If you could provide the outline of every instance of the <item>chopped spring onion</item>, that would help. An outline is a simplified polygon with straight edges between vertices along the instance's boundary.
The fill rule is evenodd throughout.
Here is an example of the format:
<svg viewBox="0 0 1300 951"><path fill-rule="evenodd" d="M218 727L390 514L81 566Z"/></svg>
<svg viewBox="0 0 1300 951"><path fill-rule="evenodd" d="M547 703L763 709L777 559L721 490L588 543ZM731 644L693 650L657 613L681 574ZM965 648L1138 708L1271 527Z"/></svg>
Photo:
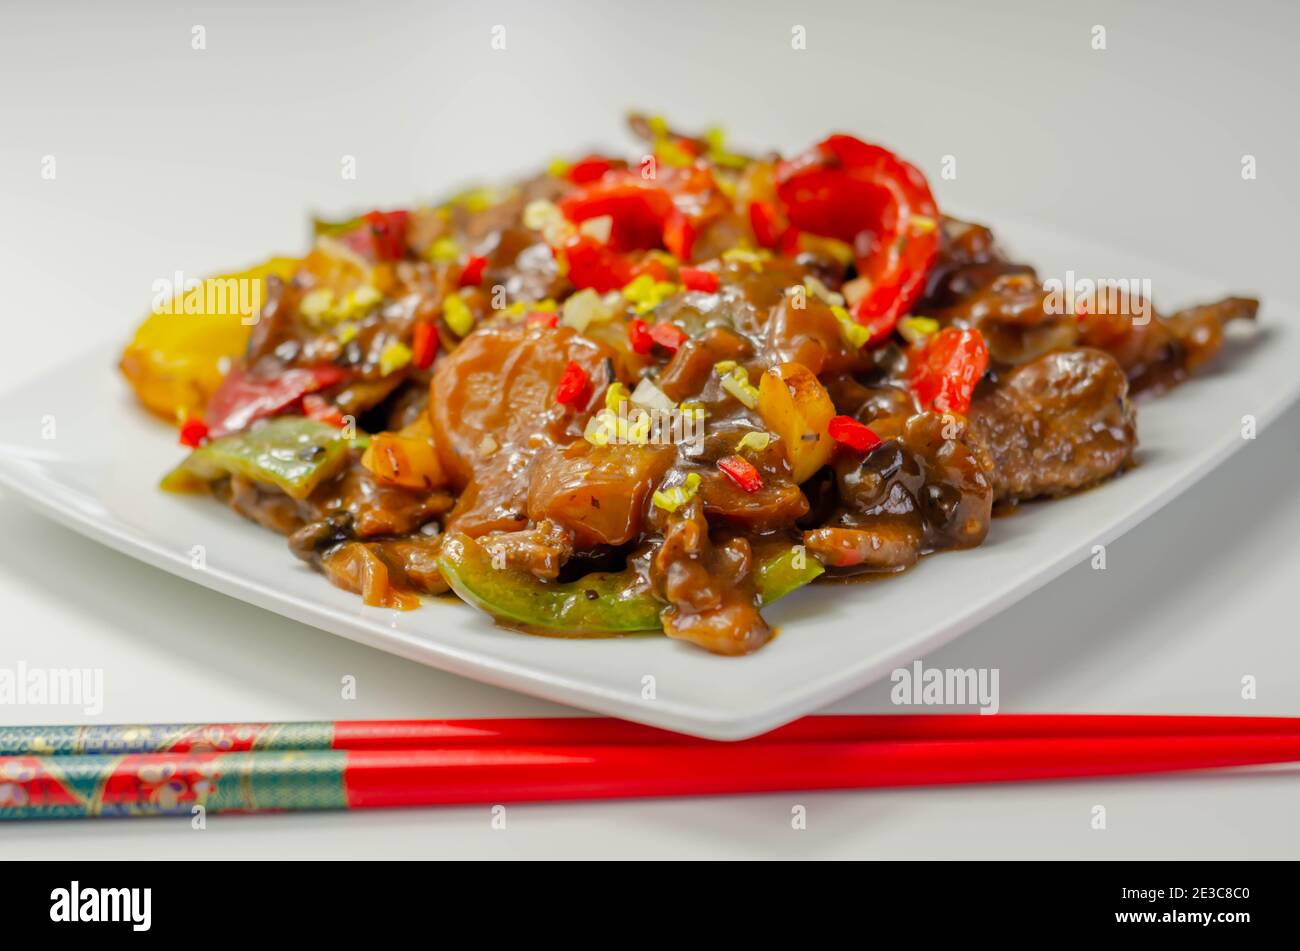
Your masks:
<svg viewBox="0 0 1300 951"><path fill-rule="evenodd" d="M747 371L733 361L723 361L715 365L714 369L722 376L721 385L724 390L733 396L748 408L752 409L756 407L759 399L759 389L750 383Z"/></svg>
<svg viewBox="0 0 1300 951"><path fill-rule="evenodd" d="M871 328L858 323L843 306L833 305L831 309L839 324L842 336L848 346L855 350L860 349L868 343L872 336Z"/></svg>
<svg viewBox="0 0 1300 951"><path fill-rule="evenodd" d="M665 281L657 281L649 274L641 274L628 283L622 290L623 297L634 305L635 312L639 315L649 312L678 291L678 285Z"/></svg>
<svg viewBox="0 0 1300 951"><path fill-rule="evenodd" d="M380 371L382 375L386 376L399 370L409 364L412 358L412 352L408 346L400 341L392 341L383 348L380 355Z"/></svg>
<svg viewBox="0 0 1300 951"><path fill-rule="evenodd" d="M617 433L617 418L614 413L605 408L592 416L588 421L584 430L584 439L591 444L598 447L608 445Z"/></svg>
<svg viewBox="0 0 1300 951"><path fill-rule="evenodd" d="M687 503L696 495L702 479L698 473L693 472L687 475L684 483L667 489L656 490L652 497L655 506L669 512L675 512L678 508Z"/></svg>
<svg viewBox="0 0 1300 951"><path fill-rule="evenodd" d="M564 219L564 213L554 202L543 199L538 199L524 205L524 227L528 227L534 231L542 231L549 223Z"/></svg>
<svg viewBox="0 0 1300 951"><path fill-rule="evenodd" d="M443 237L433 242L427 252L427 258L436 263L448 263L458 260L461 250L459 245L453 237Z"/></svg>
<svg viewBox="0 0 1300 951"><path fill-rule="evenodd" d="M300 313L311 322L334 322L352 319L362 315L383 300L383 295L375 288L368 284L362 284L338 300L329 288L318 288L311 291L302 298L299 305Z"/></svg>
<svg viewBox="0 0 1300 951"><path fill-rule="evenodd" d="M810 275L805 278L803 283L808 292L822 301L829 305L842 307L845 301L842 294L832 291L821 281L814 276Z"/></svg>
<svg viewBox="0 0 1300 951"><path fill-rule="evenodd" d="M327 288L318 288L311 291L302 297L299 304L300 314L309 319L317 319L325 316L332 306L334 296L332 291Z"/></svg>
<svg viewBox="0 0 1300 951"><path fill-rule="evenodd" d="M940 328L939 322L935 318L917 316L903 318L898 325L898 331L909 344L919 344L928 337L938 332Z"/></svg>
<svg viewBox="0 0 1300 951"><path fill-rule="evenodd" d="M631 400L631 395L626 386L619 382L614 382L609 385L606 391L605 398L605 407L612 412L617 413L622 404Z"/></svg>
<svg viewBox="0 0 1300 951"><path fill-rule="evenodd" d="M553 247L561 246L574 234L576 229L564 216L559 207L552 202L544 200L535 200L528 203L525 207L522 218L525 227L541 232L545 240Z"/></svg>
<svg viewBox="0 0 1300 951"><path fill-rule="evenodd" d="M642 410L637 410L634 415L620 415L615 409L605 408L594 414L585 427L583 435L585 440L595 446L605 446L614 441L624 444L646 445L649 441L650 430L652 421L650 415Z"/></svg>
<svg viewBox="0 0 1300 951"><path fill-rule="evenodd" d="M468 335L473 328L475 321L475 315L461 296L453 294L447 297L443 303L443 319L452 331L462 338Z"/></svg>
<svg viewBox="0 0 1300 951"><path fill-rule="evenodd" d="M755 250L746 248L736 247L724 251L721 256L723 260L735 263L749 263L755 271L759 270L763 262L769 260L772 255L768 250Z"/></svg>

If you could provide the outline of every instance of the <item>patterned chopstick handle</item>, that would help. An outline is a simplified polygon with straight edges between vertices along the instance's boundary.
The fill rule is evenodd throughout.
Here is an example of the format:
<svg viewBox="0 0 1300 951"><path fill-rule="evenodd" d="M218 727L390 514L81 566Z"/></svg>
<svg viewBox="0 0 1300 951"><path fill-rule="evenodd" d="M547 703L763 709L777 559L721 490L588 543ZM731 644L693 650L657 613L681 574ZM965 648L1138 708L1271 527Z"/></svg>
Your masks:
<svg viewBox="0 0 1300 951"><path fill-rule="evenodd" d="M0 726L0 756L34 756L103 755L174 752L240 752L286 750L327 750L331 748L335 731L334 724L327 722L300 722L294 723L166 724L141 725L51 726Z"/></svg>
<svg viewBox="0 0 1300 951"><path fill-rule="evenodd" d="M275 751L267 752L142 754L0 757L0 820L134 816L193 815L195 806L203 806L207 812L340 809L348 806L344 777L348 754L341 751Z"/></svg>

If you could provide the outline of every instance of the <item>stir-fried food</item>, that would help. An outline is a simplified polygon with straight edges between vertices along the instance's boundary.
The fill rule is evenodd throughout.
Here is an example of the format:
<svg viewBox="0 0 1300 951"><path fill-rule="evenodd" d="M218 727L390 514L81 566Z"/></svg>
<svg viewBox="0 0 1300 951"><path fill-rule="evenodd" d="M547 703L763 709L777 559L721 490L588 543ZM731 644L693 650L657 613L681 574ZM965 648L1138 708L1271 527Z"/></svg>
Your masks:
<svg viewBox="0 0 1300 951"><path fill-rule="evenodd" d="M656 630L722 654L747 654L773 637L761 607L821 576L900 573L928 553L981 544L996 504L1071 494L1131 466L1137 439L1133 394L1175 385L1219 350L1227 321L1255 316L1256 301L1236 297L1162 317L1134 293L1091 295L1063 307L1030 267L1005 258L988 229L941 215L923 174L889 150L836 134L792 159L736 154L716 134L686 135L639 115L631 124L646 146L639 161L589 154L502 190L476 189L435 205L318 224L310 251L233 277L256 282L261 309L253 314L153 314L126 351L121 367L147 408L176 419L191 453L162 483L167 490L208 492L250 519L288 536L292 552L371 605L405 609L448 589L507 625L535 632L594 637Z"/></svg>

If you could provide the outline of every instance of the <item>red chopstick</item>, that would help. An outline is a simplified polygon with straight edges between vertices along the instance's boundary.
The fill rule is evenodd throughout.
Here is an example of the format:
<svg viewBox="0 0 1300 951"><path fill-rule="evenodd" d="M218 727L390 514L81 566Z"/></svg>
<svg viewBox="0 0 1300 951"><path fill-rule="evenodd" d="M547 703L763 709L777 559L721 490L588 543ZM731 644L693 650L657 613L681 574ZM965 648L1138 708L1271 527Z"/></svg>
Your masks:
<svg viewBox="0 0 1300 951"><path fill-rule="evenodd" d="M1227 736L1148 736L781 743L772 745L744 743L673 747L500 748L433 751L364 751L349 754L345 781L349 808L708 795L1061 779L1244 766L1300 760L1300 735L1267 734Z"/></svg>
<svg viewBox="0 0 1300 951"><path fill-rule="evenodd" d="M299 750L0 757L0 819L22 819L190 814L199 806L213 812L395 807L729 794L1062 779L1245 766L1300 761L1300 733L1267 732L1258 734L1050 736L717 743L693 742L666 745L472 746L431 749Z"/></svg>
<svg viewBox="0 0 1300 951"><path fill-rule="evenodd" d="M819 715L806 717L739 743L838 742L887 740L1158 736L1300 734L1300 718L1274 717L1058 714L868 714L864 715ZM613 718L590 717L418 721L340 721L335 724L333 749L371 749L562 745L685 745L716 742Z"/></svg>
<svg viewBox="0 0 1300 951"><path fill-rule="evenodd" d="M554 746L717 745L713 742L610 717L356 721L284 723L252 723L15 727L0 730L0 756L209 751L437 749ZM1258 717L1041 714L940 714L809 716L742 743L851 742L886 740L1034 738L1286 734L1300 734L1300 718Z"/></svg>

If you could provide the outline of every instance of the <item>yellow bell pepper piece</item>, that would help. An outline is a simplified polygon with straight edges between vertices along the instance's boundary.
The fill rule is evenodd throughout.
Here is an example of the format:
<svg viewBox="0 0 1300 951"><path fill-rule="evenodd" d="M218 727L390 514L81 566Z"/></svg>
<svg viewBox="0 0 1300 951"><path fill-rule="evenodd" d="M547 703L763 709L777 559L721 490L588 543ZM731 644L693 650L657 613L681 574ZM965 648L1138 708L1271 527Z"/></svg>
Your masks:
<svg viewBox="0 0 1300 951"><path fill-rule="evenodd" d="M786 363L772 368L763 374L759 386L758 412L768 430L778 435L782 441L795 483L803 483L830 460L835 445L828 433L829 422L835 414L834 404L818 379L810 370L798 363Z"/></svg>
<svg viewBox="0 0 1300 951"><path fill-rule="evenodd" d="M159 308L142 322L121 356L120 368L142 403L153 412L176 423L202 413L210 397L225 376L230 362L244 352L252 327L247 314L239 313L240 297L247 301L252 291L231 294L230 279L258 281L256 300L265 301L265 280L271 274L287 280L300 264L298 259L278 257L244 271L207 278L199 287L175 295L169 308ZM229 302L220 312L209 313L206 306L213 300Z"/></svg>

